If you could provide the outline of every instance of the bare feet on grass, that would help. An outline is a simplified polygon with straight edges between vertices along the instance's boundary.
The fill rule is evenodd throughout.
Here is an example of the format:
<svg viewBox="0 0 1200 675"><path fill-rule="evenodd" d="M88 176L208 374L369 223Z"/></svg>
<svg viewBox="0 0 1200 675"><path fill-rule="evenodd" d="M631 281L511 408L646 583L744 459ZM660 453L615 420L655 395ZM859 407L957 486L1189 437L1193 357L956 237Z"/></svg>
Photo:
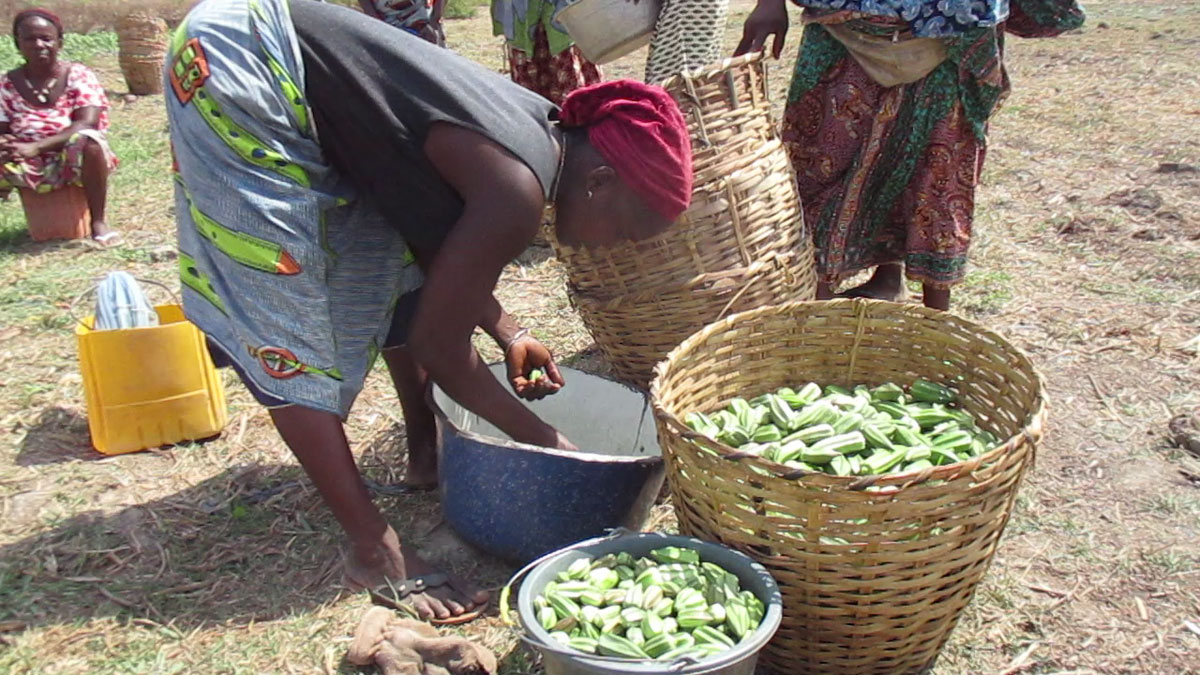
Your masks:
<svg viewBox="0 0 1200 675"><path fill-rule="evenodd" d="M442 574L436 568L421 558L410 548L402 547L394 530L389 526L381 538L372 542L353 543L345 564L345 575L348 583L357 590L386 588L389 581L394 585L410 580ZM445 620L462 615L486 604L489 598L488 593L451 575L447 575L447 584L432 585L422 592L414 592L398 601L403 604L409 604L423 620Z"/></svg>

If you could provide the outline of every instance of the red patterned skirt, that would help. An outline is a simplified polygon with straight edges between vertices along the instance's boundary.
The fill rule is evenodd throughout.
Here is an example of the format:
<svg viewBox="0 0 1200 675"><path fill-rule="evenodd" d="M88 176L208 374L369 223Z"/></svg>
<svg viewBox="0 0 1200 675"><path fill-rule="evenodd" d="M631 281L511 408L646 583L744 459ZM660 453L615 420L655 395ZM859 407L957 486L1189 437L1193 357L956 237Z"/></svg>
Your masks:
<svg viewBox="0 0 1200 675"><path fill-rule="evenodd" d="M791 158L807 222L814 232L820 281L835 285L858 272L885 263L904 262L908 278L941 289L963 280L972 233L976 189L986 154L982 131L992 106L1007 88L994 33L978 38L978 45L964 43L953 56L919 82L887 88L873 80L821 26L807 26L783 122L783 139ZM986 105L964 107L964 92L986 91Z"/></svg>
<svg viewBox="0 0 1200 675"><path fill-rule="evenodd" d="M541 95L557 105L561 105L566 96L572 91L602 81L602 74L598 66L586 59L574 45L556 55L551 53L547 36L544 26L538 25L534 37L534 50L532 55L509 47L507 50L512 80L522 86Z"/></svg>

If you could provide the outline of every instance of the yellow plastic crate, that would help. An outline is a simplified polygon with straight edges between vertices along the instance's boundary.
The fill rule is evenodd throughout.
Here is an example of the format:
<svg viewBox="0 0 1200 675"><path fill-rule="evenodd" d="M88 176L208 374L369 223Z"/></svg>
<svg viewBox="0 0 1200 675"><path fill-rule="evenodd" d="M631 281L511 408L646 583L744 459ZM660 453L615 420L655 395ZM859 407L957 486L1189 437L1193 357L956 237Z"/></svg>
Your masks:
<svg viewBox="0 0 1200 675"><path fill-rule="evenodd" d="M217 436L227 423L226 400L221 382L214 367L201 332L185 318L181 306L172 304L155 306L160 322L159 326L105 331L94 331L94 316L86 317L75 329L93 447L102 453L114 455Z"/></svg>

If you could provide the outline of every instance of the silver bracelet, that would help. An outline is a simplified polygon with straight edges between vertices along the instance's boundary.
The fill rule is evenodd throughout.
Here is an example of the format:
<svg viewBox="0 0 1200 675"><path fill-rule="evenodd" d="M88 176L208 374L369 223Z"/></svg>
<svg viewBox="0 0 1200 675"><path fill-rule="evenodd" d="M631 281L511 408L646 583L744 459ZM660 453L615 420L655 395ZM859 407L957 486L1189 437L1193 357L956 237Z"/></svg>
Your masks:
<svg viewBox="0 0 1200 675"><path fill-rule="evenodd" d="M514 335L505 348L505 357L507 358L509 353L514 345L521 340L527 337L531 337L531 330L527 328L522 328Z"/></svg>

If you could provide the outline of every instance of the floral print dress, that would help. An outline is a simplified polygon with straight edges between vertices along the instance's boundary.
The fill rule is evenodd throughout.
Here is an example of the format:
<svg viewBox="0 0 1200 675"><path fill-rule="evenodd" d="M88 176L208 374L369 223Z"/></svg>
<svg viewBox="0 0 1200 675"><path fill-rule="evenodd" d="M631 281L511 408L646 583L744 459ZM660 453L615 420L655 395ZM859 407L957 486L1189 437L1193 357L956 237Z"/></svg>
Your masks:
<svg viewBox="0 0 1200 675"><path fill-rule="evenodd" d="M68 64L65 89L59 97L48 105L33 104L18 92L9 73L0 77L0 121L9 124L9 134L18 142L37 142L58 134L71 125L73 113L82 108L95 107L100 111L97 127L77 133L62 148L31 158L15 157L0 167L0 188L26 188L40 192L47 192L68 185L82 185L83 152L87 141L94 141L104 149L110 170L115 169L118 162L108 145L106 137L109 104L104 90L95 74L83 64Z"/></svg>

